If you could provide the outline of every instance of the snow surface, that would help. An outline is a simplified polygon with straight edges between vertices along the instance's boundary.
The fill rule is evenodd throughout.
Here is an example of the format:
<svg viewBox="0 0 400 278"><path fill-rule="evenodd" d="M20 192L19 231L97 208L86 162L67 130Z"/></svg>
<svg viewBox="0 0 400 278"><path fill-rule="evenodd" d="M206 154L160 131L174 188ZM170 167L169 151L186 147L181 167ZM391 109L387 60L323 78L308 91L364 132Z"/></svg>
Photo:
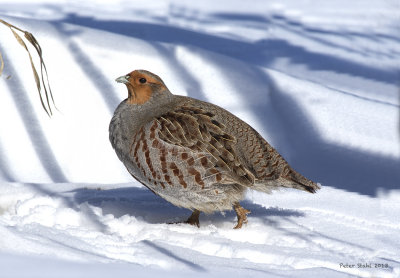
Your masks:
<svg viewBox="0 0 400 278"><path fill-rule="evenodd" d="M0 49L6 65L0 81L0 277L173 277L220 277L229 275L235 277L400 277L400 140L399 136L400 4L399 0L312 1L308 0L268 1L178 1L47 1L0 0L0 18L32 32L41 44L59 112L49 119L40 106L27 56L7 28L0 26ZM132 179L117 158L108 141L108 126L113 110L126 95L126 89L113 79L135 69L147 69L161 76L172 92L216 103L250 123L302 174L322 184L322 190L313 195L293 190L282 190L270 195L250 191L242 205L251 211L248 224L242 230L233 230L235 213L200 215L201 227L166 223L184 220L191 212L173 206L153 194Z"/></svg>

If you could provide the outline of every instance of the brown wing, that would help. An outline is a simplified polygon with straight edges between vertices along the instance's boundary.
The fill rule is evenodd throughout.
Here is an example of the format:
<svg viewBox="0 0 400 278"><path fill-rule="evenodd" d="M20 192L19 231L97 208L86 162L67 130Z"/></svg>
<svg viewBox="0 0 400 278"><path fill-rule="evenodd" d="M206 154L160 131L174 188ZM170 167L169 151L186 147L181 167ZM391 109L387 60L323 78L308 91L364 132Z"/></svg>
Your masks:
<svg viewBox="0 0 400 278"><path fill-rule="evenodd" d="M131 151L138 167L142 172L143 176L156 186L164 188L179 184L185 187L195 184L198 188L203 188L215 183L224 184L238 184L251 187L254 183L254 177L241 163L235 151L236 138L225 132L225 127L219 122L214 119L214 115L202 109L189 106L180 106L172 111L164 114L145 125L135 136ZM139 157L143 158L141 162Z"/></svg>
<svg viewBox="0 0 400 278"><path fill-rule="evenodd" d="M314 192L319 189L318 185L312 181L304 177L293 169L277 151L250 126L246 123L222 108L206 102L196 101L197 106L207 111L211 112L210 115L216 114L210 118L213 121L218 121L221 128L224 132L235 138L238 142L231 145L232 149L237 151L245 170L251 173L250 175L255 184L252 188L258 190L269 192L271 189L281 187L292 187L310 192ZM221 123L227 126L221 125Z"/></svg>

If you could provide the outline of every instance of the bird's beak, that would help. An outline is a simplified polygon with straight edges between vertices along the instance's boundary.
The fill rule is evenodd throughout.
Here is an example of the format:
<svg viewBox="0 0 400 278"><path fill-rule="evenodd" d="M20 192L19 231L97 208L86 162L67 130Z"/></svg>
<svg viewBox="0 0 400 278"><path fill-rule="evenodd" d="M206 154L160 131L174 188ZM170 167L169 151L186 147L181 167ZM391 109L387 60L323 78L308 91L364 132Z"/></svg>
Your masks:
<svg viewBox="0 0 400 278"><path fill-rule="evenodd" d="M114 80L119 83L123 83L125 84L129 83L128 77L130 76L125 75L120 77L119 77L116 79Z"/></svg>

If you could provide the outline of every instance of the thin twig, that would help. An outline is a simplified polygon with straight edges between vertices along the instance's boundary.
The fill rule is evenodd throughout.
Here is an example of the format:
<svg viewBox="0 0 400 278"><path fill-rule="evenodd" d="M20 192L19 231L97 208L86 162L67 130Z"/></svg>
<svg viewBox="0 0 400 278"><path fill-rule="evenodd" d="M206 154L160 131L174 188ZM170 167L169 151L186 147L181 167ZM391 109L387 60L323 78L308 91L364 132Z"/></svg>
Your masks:
<svg viewBox="0 0 400 278"><path fill-rule="evenodd" d="M8 27L9 27L14 36L21 46L27 51L31 65L32 70L41 103L43 108L50 117L52 114L51 103L55 108L57 109L50 86L47 69L42 56L42 50L39 43L34 36L30 32L23 30L18 27L11 24L1 19L0 18L0 22ZM34 47L39 57L40 65L40 70L41 78L39 78L36 68L34 64L32 56L26 44L18 32L24 33L24 38ZM0 51L0 74L1 76L4 66L4 62ZM46 103L43 99L42 92L42 88L46 99Z"/></svg>

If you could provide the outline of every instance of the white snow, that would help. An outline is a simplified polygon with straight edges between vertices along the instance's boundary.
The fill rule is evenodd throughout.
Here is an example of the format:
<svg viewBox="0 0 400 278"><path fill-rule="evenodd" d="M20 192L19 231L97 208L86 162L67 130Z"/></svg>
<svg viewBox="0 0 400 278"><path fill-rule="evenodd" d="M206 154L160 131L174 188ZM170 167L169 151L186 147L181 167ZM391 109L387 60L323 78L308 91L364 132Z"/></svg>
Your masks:
<svg viewBox="0 0 400 278"><path fill-rule="evenodd" d="M0 49L6 64L0 80L0 277L187 277L400 277L400 131L399 127L400 39L400 4L397 0L317 1L304 0L270 1L147 1L47 1L0 0L0 18L33 33L42 46L52 88L59 111L50 120L41 108L27 56L6 27L0 25ZM314 195L294 190L282 190L270 195L250 191L242 204L251 211L248 224L240 230L233 230L235 213L200 215L201 227L165 223L184 220L191 212L173 206L156 196L132 179L116 156L108 141L108 126L113 110L126 95L126 89L113 79L135 69L147 69L159 75L173 93L186 95L218 104L250 123L302 174L322 184L322 189Z"/></svg>

